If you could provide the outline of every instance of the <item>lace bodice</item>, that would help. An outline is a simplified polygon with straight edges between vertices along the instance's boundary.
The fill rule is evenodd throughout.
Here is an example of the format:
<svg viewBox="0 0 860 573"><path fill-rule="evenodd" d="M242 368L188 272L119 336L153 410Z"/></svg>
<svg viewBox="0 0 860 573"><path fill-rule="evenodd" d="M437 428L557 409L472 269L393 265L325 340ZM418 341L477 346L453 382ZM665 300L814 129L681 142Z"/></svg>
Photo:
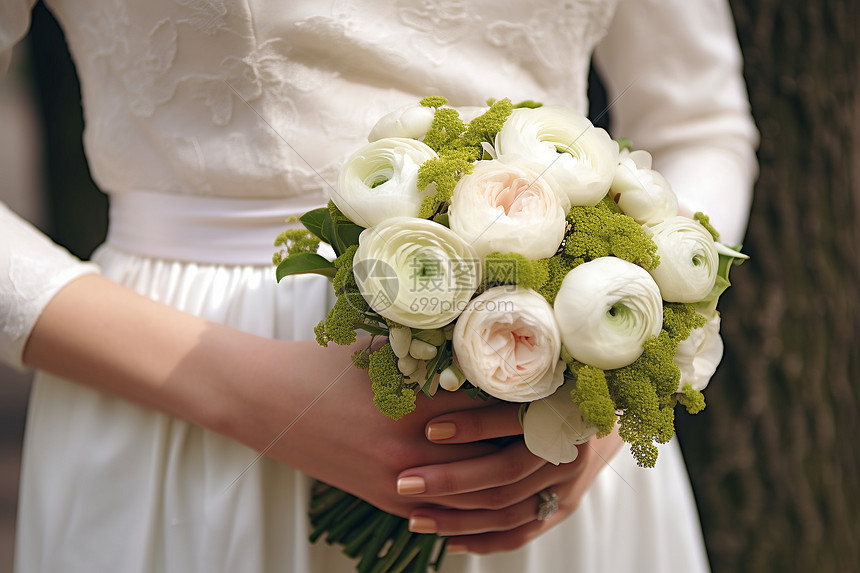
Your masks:
<svg viewBox="0 0 860 573"><path fill-rule="evenodd" d="M584 109L586 72L592 50L607 30L615 3L600 0L544 1L539 6L518 2L438 0L274 2L241 2L229 0L100 0L52 0L48 3L64 27L81 78L86 124L85 142L93 177L108 193L135 189L211 195L266 197L325 192L324 180L333 183L338 165L366 136L374 121L386 111L425 95L443 94L457 104L482 104L488 97L539 98Z"/></svg>

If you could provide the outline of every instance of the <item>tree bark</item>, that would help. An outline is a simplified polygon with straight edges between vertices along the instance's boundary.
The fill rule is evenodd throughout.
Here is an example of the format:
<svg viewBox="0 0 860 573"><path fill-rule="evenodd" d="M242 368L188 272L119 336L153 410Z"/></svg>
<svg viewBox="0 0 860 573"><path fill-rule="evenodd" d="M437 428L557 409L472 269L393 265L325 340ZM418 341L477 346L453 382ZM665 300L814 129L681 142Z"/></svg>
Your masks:
<svg viewBox="0 0 860 573"><path fill-rule="evenodd" d="M775 0L732 0L754 115L761 133L760 171L745 249L752 259L733 272L733 287L721 301L726 352L723 363L706 391L707 410L695 418L679 412L679 429L698 501L713 571L860 571L860 466L857 453L860 363L858 352L860 280L860 94L857 29L860 4L852 0L800 3Z"/></svg>

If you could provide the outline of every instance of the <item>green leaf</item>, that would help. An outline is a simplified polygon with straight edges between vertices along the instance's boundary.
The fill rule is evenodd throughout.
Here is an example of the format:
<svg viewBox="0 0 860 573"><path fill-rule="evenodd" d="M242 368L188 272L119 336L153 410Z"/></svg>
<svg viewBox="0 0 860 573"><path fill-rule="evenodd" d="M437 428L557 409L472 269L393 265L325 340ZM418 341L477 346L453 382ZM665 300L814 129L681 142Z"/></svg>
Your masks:
<svg viewBox="0 0 860 573"><path fill-rule="evenodd" d="M301 252L292 255L283 260L277 267L276 272L276 277L278 282L285 276L297 274L313 273L331 277L335 277L336 269L332 263L318 254L305 252Z"/></svg>
<svg viewBox="0 0 860 573"><path fill-rule="evenodd" d="M326 238L324 240L331 245L337 256L340 256L346 249L342 242L337 235L335 228L335 224L329 214L327 213L325 218L322 221L322 227L321 231Z"/></svg>
<svg viewBox="0 0 860 573"><path fill-rule="evenodd" d="M339 222L334 224L334 231L340 243L344 245L344 251L350 246L358 244L360 234L366 229L352 222Z"/></svg>
<svg viewBox="0 0 860 573"><path fill-rule="evenodd" d="M365 322L358 325L356 325L356 329L360 329L372 335L387 336L389 333L388 329L375 325L369 324Z"/></svg>
<svg viewBox="0 0 860 573"><path fill-rule="evenodd" d="M739 251L740 247L734 249L726 246L720 243L716 243L718 255L718 270L716 280L714 286L708 296L697 304L697 308L713 310L719 297L731 284L729 277L729 273L732 266L738 266L750 257Z"/></svg>
<svg viewBox="0 0 860 573"><path fill-rule="evenodd" d="M330 219L330 215L327 207L323 207L307 212L298 219L305 227L310 232L323 241L330 243L329 238L324 233L323 228L325 219Z"/></svg>
<svg viewBox="0 0 860 573"><path fill-rule="evenodd" d="M433 216L432 220L446 227L450 227L449 220L449 215L446 211L445 213L440 213Z"/></svg>

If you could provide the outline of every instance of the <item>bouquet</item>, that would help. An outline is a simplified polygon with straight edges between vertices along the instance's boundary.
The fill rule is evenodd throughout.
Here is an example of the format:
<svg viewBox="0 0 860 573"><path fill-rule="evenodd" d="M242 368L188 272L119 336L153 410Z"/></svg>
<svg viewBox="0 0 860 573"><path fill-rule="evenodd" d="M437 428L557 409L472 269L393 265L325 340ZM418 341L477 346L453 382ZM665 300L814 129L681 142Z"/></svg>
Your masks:
<svg viewBox="0 0 860 573"><path fill-rule="evenodd" d="M429 97L382 117L370 133L369 143L345 160L331 203L298 218L304 228L285 231L276 240L277 277L310 272L330 276L338 300L314 332L319 343L353 344L360 330L370 334L371 345L353 354L355 366L367 369L378 409L395 420L412 412L416 401L443 391L465 391L474 397L520 403L524 440L530 451L554 464L571 462L587 439L608 435L616 425L640 466L655 466L659 445L673 437L675 406L679 403L695 414L706 406L702 392L722 357L717 298L729 286L728 269L747 257L721 243L706 214L684 217L669 183L652 167L650 154L608 134L568 108L501 99L481 108L454 109L443 97ZM324 536L359 560L358 571L425 571L442 563L444 538L408 532L406 520L386 513L336 488L318 483L311 500L312 541ZM321 242L330 245L336 256L332 261L316 253Z"/></svg>

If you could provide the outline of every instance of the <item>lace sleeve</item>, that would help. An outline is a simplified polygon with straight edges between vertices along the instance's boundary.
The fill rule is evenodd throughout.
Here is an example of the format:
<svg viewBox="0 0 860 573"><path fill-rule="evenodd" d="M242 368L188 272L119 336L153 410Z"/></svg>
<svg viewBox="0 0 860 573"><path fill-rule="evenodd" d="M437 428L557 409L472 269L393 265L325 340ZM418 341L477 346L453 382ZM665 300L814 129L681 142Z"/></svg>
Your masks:
<svg viewBox="0 0 860 573"><path fill-rule="evenodd" d="M3 0L0 4L0 78L6 75L11 59L12 48L25 36L30 24L30 13L36 0Z"/></svg>
<svg viewBox="0 0 860 573"><path fill-rule="evenodd" d="M70 281L85 274L99 272L95 264L81 262L65 250L55 244L0 203L0 361L19 370L23 370L22 356L25 345L31 331L45 306L58 291Z"/></svg>
<svg viewBox="0 0 860 573"><path fill-rule="evenodd" d="M653 152L655 168L661 170L676 191L683 206L691 212L702 211L709 214L723 241L730 244L740 243L745 231L757 167L755 154L759 136L750 114L748 97L742 75L742 61L730 11L724 0L622 0L606 37L595 52L596 64L606 85L610 100L614 134L631 138L634 146Z"/></svg>

